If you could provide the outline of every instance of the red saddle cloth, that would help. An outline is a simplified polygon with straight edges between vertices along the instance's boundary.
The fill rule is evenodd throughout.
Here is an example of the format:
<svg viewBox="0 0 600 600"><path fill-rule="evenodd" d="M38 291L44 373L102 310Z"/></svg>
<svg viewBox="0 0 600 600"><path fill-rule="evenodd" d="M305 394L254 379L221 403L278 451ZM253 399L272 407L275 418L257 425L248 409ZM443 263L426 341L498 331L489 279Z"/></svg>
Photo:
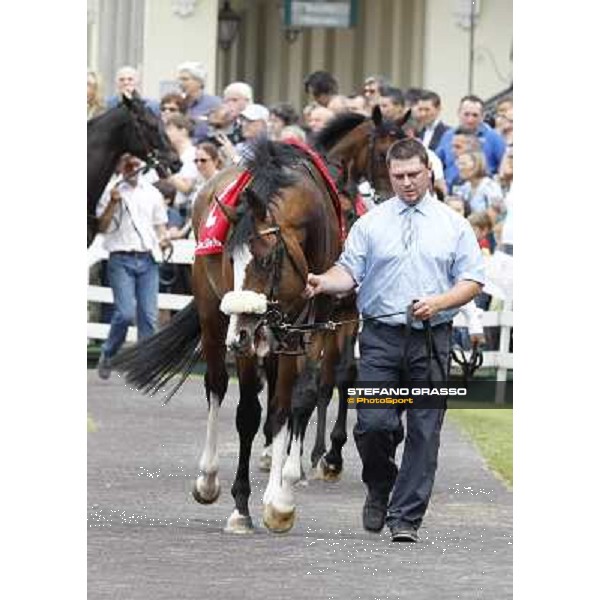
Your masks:
<svg viewBox="0 0 600 600"><path fill-rule="evenodd" d="M226 240L229 227L229 221L217 202L214 202L205 223L201 226L195 251L195 255L206 255L222 253L224 244ZM244 171L222 191L218 198L223 205L231 207L236 206L240 195L250 181L252 177L249 171Z"/></svg>
<svg viewBox="0 0 600 600"><path fill-rule="evenodd" d="M214 202L205 223L201 226L195 251L195 255L206 255L222 253L224 244L226 240L229 227L229 221L217 202ZM339 223L342 240L345 240L346 234L344 223L342 216L341 205L336 186L325 164L321 158L313 149L299 141L292 139L285 141L305 152L310 158L323 177L331 196ZM236 206L242 192L253 178L249 171L243 171L239 177L226 187L218 197L220 203L231 207Z"/></svg>

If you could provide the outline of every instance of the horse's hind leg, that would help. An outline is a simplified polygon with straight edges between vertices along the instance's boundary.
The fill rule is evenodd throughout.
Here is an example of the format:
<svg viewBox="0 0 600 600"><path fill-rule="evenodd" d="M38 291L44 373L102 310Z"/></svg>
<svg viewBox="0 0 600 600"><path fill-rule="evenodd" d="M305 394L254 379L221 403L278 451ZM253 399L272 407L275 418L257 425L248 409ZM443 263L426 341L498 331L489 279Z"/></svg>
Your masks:
<svg viewBox="0 0 600 600"><path fill-rule="evenodd" d="M333 335L329 334L325 342L325 350L321 368L320 380L318 388L316 404L317 404L317 426L314 444L311 454L311 464L313 468L317 467L319 461L326 451L326 445L325 441L327 418L327 410L333 393L334 385L334 364L337 359L338 353L335 344L335 339Z"/></svg>
<svg viewBox="0 0 600 600"><path fill-rule="evenodd" d="M339 362L335 372L336 385L338 390L338 414L330 436L331 448L320 462L319 471L322 477L329 481L335 481L340 478L343 467L342 449L347 441L347 414L348 408L346 399L343 395L344 388L352 385L356 380L357 375L356 362L354 356L354 345L356 338L356 332L352 331L344 334L343 344Z"/></svg>
<svg viewBox="0 0 600 600"><path fill-rule="evenodd" d="M271 354L264 358L264 369L267 382L267 390L268 394L267 403L267 410L263 430L263 434L265 438L264 448L260 457L259 467L261 471L270 473L272 457L272 440L273 442L272 423L273 399L277 376L277 355Z"/></svg>
<svg viewBox="0 0 600 600"><path fill-rule="evenodd" d="M236 426L239 437L239 455L237 473L231 490L235 503L235 508L228 520L225 531L235 533L247 533L253 531L253 526L249 511L248 501L250 494L249 467L253 440L260 426L261 407L258 397L262 386L257 371L256 359L237 359L240 394L240 398L236 414Z"/></svg>

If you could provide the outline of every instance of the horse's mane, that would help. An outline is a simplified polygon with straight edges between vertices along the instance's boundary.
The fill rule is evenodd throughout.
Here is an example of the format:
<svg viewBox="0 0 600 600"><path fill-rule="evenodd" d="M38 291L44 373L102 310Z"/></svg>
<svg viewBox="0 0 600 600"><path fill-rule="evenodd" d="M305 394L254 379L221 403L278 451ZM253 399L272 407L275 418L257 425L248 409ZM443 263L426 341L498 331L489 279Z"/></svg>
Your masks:
<svg viewBox="0 0 600 600"><path fill-rule="evenodd" d="M109 118L113 116L123 105L121 103L92 118L87 121L88 130L93 129L98 125L100 125Z"/></svg>
<svg viewBox="0 0 600 600"><path fill-rule="evenodd" d="M328 151L343 137L358 126L367 120L366 116L356 113L349 112L339 114L330 121L317 135L315 141L316 147L324 151Z"/></svg>
<svg viewBox="0 0 600 600"><path fill-rule="evenodd" d="M258 203L263 211L267 211L269 205L275 201L281 194L282 189L292 186L298 181L298 175L289 168L297 166L307 159L305 154L299 149L290 144L279 143L264 139L252 143L252 157L245 162L245 168L252 174L252 180L244 194L251 194L253 202ZM251 209L247 210L246 202L241 202L238 209L239 220L228 242L230 248L246 243L254 232L254 223Z"/></svg>

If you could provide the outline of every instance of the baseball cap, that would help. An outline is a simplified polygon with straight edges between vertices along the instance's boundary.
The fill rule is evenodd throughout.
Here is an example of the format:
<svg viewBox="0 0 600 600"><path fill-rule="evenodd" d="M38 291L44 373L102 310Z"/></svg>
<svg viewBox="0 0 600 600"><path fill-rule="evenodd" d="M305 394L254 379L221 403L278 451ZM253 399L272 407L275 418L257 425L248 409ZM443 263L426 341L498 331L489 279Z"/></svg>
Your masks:
<svg viewBox="0 0 600 600"><path fill-rule="evenodd" d="M262 120L266 122L268 121L269 114L269 110L264 106L260 104L250 104L241 112L241 116L250 121Z"/></svg>

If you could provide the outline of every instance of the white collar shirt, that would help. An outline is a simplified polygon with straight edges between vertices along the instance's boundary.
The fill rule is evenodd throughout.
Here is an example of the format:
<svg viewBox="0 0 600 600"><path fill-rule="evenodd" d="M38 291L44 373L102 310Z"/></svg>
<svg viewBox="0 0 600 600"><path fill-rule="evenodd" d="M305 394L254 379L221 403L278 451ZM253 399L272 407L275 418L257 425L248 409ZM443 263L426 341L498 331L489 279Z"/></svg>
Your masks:
<svg viewBox="0 0 600 600"><path fill-rule="evenodd" d="M159 261L161 257L159 242L155 227L167 224L167 213L164 201L159 191L142 177L138 177L138 185L132 186L124 180L117 184L122 198L114 213L107 230L104 234L104 247L109 252L124 251L151 252L155 260ZM115 187L114 184L107 187L97 207L97 217L102 216L110 200L110 191Z"/></svg>

